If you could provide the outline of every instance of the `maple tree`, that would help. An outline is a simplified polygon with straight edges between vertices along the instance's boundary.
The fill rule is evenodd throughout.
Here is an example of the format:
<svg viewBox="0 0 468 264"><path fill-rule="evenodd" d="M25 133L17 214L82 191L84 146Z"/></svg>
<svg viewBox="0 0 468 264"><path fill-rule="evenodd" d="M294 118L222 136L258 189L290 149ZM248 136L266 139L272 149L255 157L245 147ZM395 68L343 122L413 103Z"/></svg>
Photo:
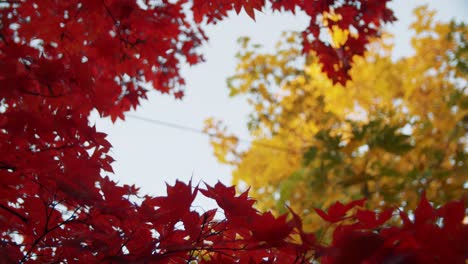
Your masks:
<svg viewBox="0 0 468 264"><path fill-rule="evenodd" d="M415 10L415 21L411 27L415 34L411 40L415 54L399 59L392 58L391 36L386 34L372 43L367 55L356 59L351 74L352 80L345 86L334 84L322 73L316 55L311 55L304 60L301 56L300 33L286 33L273 53L264 53L258 45L253 45L248 38L241 39L237 73L229 79L231 96L244 96L252 107L248 126L254 141L247 149L228 131L221 121L212 118L207 121L207 131L216 136L210 140L220 161L233 165L233 184L251 187L252 196L259 200L259 208L266 209L275 208L277 212L285 212L284 203L305 217L304 221L310 230L318 230L324 226L316 215L310 213L311 208L328 206L338 200L368 198L370 209L385 205L414 209L421 191L425 190L429 199L439 205L466 194L468 178L466 117L468 112L466 85L467 75L464 67L467 35L466 26L460 23L443 23L434 21L434 13L423 6ZM343 36L337 35L333 41L338 44Z"/></svg>
<svg viewBox="0 0 468 264"><path fill-rule="evenodd" d="M112 119L124 118L124 113L137 106L147 93L146 83L150 83L159 92L172 94L176 99L183 96L184 80L179 71L181 63L195 64L203 60L197 49L206 39L200 21L214 23L225 17L228 11L244 8L250 16L265 5L265 1L156 1L106 0L56 1L0 0L0 247L1 263L270 263L305 263L316 257L315 251L332 261L335 256L327 253L331 248L343 249L340 243L325 247L318 244L313 235L305 231L298 217L277 216L255 210L247 192L237 195L234 188L218 184L201 188L180 182L167 187L167 195L162 197L141 196L135 186L119 185L107 176L112 170L111 143L88 122L92 110ZM272 8L293 11L297 8L305 11L311 18L311 24L304 34L318 35L316 27L354 29L361 33L357 38L351 38L337 49L318 37L304 42L304 51L312 49L321 54L325 72L339 83L346 80L353 54L361 55L370 37L377 35L381 24L395 19L384 1L272 1ZM459 235L467 233L458 216L466 210L455 201L454 210L428 209L423 210L448 220L449 226L441 232L450 238L450 243L460 243ZM199 192L217 202L225 215L219 219L215 218L216 209L199 213L190 206ZM463 258L466 251L444 247L442 252ZM453 230L462 231L453 237Z"/></svg>

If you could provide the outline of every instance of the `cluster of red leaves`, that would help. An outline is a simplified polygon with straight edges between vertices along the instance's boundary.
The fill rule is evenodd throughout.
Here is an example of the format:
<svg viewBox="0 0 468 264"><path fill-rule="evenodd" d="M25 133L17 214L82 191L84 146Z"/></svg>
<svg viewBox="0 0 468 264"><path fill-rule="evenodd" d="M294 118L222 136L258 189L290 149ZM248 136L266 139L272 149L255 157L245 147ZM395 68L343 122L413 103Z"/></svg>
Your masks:
<svg viewBox="0 0 468 264"><path fill-rule="evenodd" d="M11 214L2 213L0 230L2 230L0 254L2 258L1 263L56 263L60 262L75 263L187 263L194 259L199 263L304 263L307 257L308 248L294 241L290 235L301 230L295 221L286 221L285 217L276 218L268 213L262 214L251 207L253 203L245 194L235 196L233 187L226 187L219 183L213 187L208 186L206 190L200 190L204 195L217 201L224 209L225 219L215 220L216 209L200 213L190 207L200 188L179 182L167 188L167 197L138 197L136 188L129 186L118 187L106 177L99 182L101 195L93 203L71 206L66 199L56 196L53 201L50 197L39 192L34 199L28 199L21 205L27 213L24 218L15 213Z"/></svg>
<svg viewBox="0 0 468 264"><path fill-rule="evenodd" d="M186 18L183 3L163 1L152 5L140 6L133 0L113 0L47 1L0 1L0 215L0 238L1 262L13 263L34 261L43 262L65 259L71 262L103 259L120 253L119 247L140 248L130 241L129 236L146 236L150 232L140 218L133 218L136 208L127 196L136 195L136 188L127 186L119 187L114 182L100 176L106 171L111 172L112 159L108 154L111 144L88 122L89 114L94 110L115 120L136 105L147 95L143 83L151 82L156 90L180 96L183 80L179 73L180 61L197 62L202 59L195 49L205 40L202 31Z"/></svg>
<svg viewBox="0 0 468 264"><path fill-rule="evenodd" d="M329 208L327 213L319 209L315 210L322 218L335 226L331 245L320 248L319 244L316 253L324 264L337 263L364 263L368 264L387 263L464 263L468 258L468 225L463 223L466 213L464 201L452 201L436 209L427 200L424 193L419 204L410 217L406 212L401 211L395 215L393 209L388 209L378 213L360 208L354 211L351 215L346 215L354 206L363 206L364 200L354 201L345 205L338 202Z"/></svg>
<svg viewBox="0 0 468 264"><path fill-rule="evenodd" d="M261 213L254 209L246 193L236 196L233 188L218 184L203 190L180 182L168 187L168 195L164 197L139 196L137 187L131 186L120 186L103 175L112 171L112 158L108 155L111 145L89 122L89 114L94 110L113 119L124 117L124 113L139 104L146 94L144 83L150 82L155 89L163 93L171 93L177 98L182 97L184 81L178 69L184 61L194 65L203 59L196 49L207 39L199 25L200 20L207 16L209 22L214 22L225 16L227 10L244 8L250 15L265 4L260 1L193 1L192 7L195 23L188 19L186 6L192 3L187 1L84 0L60 1L6 0L0 2L0 256L0 263L120 263L185 263L191 260L210 263L297 263L310 261L312 251L318 250L329 258L334 258L325 247L319 247L312 235L304 232L299 218L275 217L269 213ZM355 5L342 1L273 1L273 8L292 10L297 6L315 17L328 8L339 10L340 6ZM199 191L216 201L224 211L225 219L215 220L215 210L200 213L191 209L192 202ZM380 5L366 7L371 1L363 1L354 9L367 12L373 19L367 21L377 29L381 22L389 20L388 10ZM325 66L337 62L322 60Z"/></svg>
<svg viewBox="0 0 468 264"><path fill-rule="evenodd" d="M92 109L97 109L102 116L109 116L114 120L119 117L123 119L123 113L137 106L141 98L146 98L146 90L142 84L150 82L155 89L163 93L171 93L180 98L184 82L179 73L180 63L184 61L193 64L203 60L196 50L206 38L199 27L189 22L183 9L183 3L170 3L164 0L162 4L140 7L134 0L106 1L50 1L39 2L33 1L14 1L1 9L1 27L2 85L2 98L18 100L19 97L46 99L53 111L57 108L70 108L86 117ZM26 102L22 105L37 105L37 102ZM10 105L14 103L9 100L5 102Z"/></svg>
<svg viewBox="0 0 468 264"><path fill-rule="evenodd" d="M314 51L323 66L323 70L334 83L345 84L350 78L349 72L354 56L362 56L371 38L378 37L382 24L395 21L394 13L387 6L388 0L274 0L270 0L272 9L276 11L303 12L310 18L308 27L302 32L304 53ZM234 10L238 13L243 9L251 17L255 20L255 10L261 11L265 5L266 0L194 0L193 9L195 21L199 22L206 18L208 23L215 23L227 16L229 11ZM327 29L331 29L335 26L347 31L356 33L355 37L349 37L341 47L335 49L330 45L329 38L324 37L323 33ZM323 14L335 14L338 19L331 19Z"/></svg>

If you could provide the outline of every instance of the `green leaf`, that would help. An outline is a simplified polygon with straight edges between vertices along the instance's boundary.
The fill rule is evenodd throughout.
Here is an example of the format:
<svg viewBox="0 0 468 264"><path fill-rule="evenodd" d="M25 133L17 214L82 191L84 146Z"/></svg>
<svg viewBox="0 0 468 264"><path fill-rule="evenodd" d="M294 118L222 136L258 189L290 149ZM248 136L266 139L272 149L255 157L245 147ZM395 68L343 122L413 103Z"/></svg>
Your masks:
<svg viewBox="0 0 468 264"><path fill-rule="evenodd" d="M411 137L407 135L402 134L396 131L400 128L397 126L386 125L380 130L372 131L376 134L370 139L368 144L370 148L375 147L379 147L392 154L401 155L407 152L413 148L409 141Z"/></svg>
<svg viewBox="0 0 468 264"><path fill-rule="evenodd" d="M277 202L277 208L281 210L283 208L284 210L284 205L290 198L298 182L302 182L304 178L305 171L304 169L300 169L295 172L289 177L285 180L280 183L279 187L280 193L280 197Z"/></svg>
<svg viewBox="0 0 468 264"><path fill-rule="evenodd" d="M311 162L317 156L318 148L314 146L315 147L310 147L306 153L304 153L303 158L303 166L308 166Z"/></svg>

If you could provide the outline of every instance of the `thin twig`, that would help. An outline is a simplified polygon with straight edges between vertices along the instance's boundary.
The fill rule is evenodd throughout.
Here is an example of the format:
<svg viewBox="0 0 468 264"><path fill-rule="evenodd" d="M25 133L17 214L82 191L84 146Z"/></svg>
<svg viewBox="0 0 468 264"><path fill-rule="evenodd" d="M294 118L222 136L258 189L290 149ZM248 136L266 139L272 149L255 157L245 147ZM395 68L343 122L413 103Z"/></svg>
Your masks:
<svg viewBox="0 0 468 264"><path fill-rule="evenodd" d="M29 222L28 221L28 219L24 216L12 209L4 205L0 204L0 208L4 209L5 210L19 218L25 223Z"/></svg>

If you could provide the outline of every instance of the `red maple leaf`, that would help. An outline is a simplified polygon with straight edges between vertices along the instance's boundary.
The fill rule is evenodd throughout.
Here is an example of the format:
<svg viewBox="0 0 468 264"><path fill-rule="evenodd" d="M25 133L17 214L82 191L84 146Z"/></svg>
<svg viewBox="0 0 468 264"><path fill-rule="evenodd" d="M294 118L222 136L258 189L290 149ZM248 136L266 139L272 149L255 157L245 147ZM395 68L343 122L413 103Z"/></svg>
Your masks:
<svg viewBox="0 0 468 264"><path fill-rule="evenodd" d="M184 91L176 91L178 92L174 92L174 96L175 98L180 100L182 99L184 95Z"/></svg>
<svg viewBox="0 0 468 264"><path fill-rule="evenodd" d="M339 221L344 220L343 219L348 211L357 206L363 206L366 200L367 199L360 199L362 200L358 200L352 201L346 204L343 204L339 202L336 202L330 206L326 212L318 208L314 208L314 209L319 216L326 221L331 223L335 223Z"/></svg>
<svg viewBox="0 0 468 264"><path fill-rule="evenodd" d="M259 241L264 241L271 245L280 245L285 242L284 240L290 235L294 227L293 222L287 221L286 219L287 215L283 215L277 218L274 217L270 212L266 212L266 213L256 216L253 222L250 226L252 233L252 239Z"/></svg>
<svg viewBox="0 0 468 264"><path fill-rule="evenodd" d="M390 208L380 213L368 210L358 210L356 214L356 218L359 222L359 226L364 228L371 229L375 228L382 225L383 224L389 220L392 216L394 210Z"/></svg>

